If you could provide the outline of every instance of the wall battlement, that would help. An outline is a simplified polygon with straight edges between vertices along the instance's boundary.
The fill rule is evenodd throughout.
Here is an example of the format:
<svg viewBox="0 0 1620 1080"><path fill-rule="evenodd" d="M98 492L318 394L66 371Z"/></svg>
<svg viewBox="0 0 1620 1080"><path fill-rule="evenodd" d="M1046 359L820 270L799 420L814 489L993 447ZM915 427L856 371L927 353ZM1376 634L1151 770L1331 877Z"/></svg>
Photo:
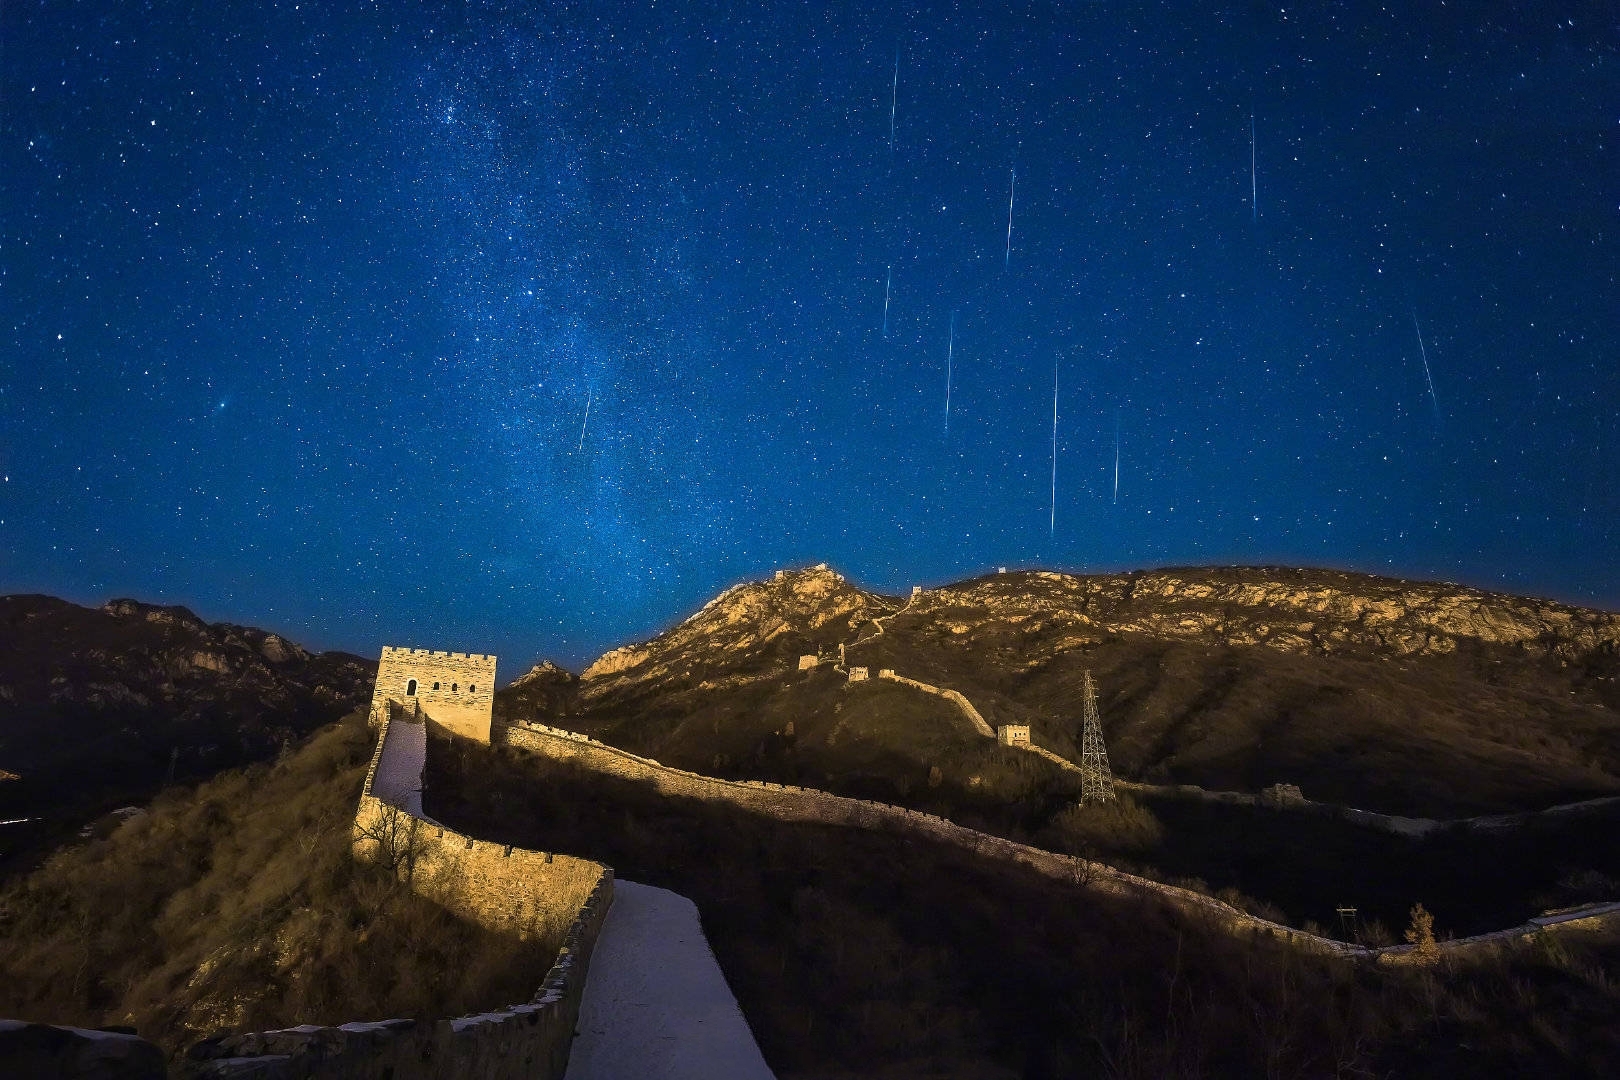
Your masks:
<svg viewBox="0 0 1620 1080"><path fill-rule="evenodd" d="M422 659L444 659L489 664L492 671L498 657L492 654L476 654L403 647L384 646L383 651L384 657L393 654Z"/></svg>
<svg viewBox="0 0 1620 1080"><path fill-rule="evenodd" d="M230 1036L194 1049L185 1075L213 1080L251 1077L258 1080L421 1080L448 1075L503 1079L563 1080L584 990L590 957L613 896L614 871L598 863L556 853L532 851L467 836L426 817L421 808L422 777L426 762L428 710L389 698L381 671L372 711L380 729L351 830L355 859L381 863L419 894L488 929L521 938L565 926L556 960L530 1001L455 1019L360 1022L328 1027L313 1025ZM476 665L492 691L495 657L385 648L381 668L394 659L410 665L420 679L424 664Z"/></svg>
<svg viewBox="0 0 1620 1080"><path fill-rule="evenodd" d="M420 711L422 716L450 732L488 744L492 717L497 658L492 655L385 646L381 653L372 706L373 724L381 723L390 702Z"/></svg>

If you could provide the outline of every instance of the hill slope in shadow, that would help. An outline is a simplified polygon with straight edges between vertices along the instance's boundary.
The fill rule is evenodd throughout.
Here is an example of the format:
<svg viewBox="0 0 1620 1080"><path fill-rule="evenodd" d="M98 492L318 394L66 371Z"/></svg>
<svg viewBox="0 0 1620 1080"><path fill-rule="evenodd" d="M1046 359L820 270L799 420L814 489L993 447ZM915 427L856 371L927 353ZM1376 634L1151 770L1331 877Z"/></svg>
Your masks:
<svg viewBox="0 0 1620 1080"><path fill-rule="evenodd" d="M206 623L186 609L115 600L95 610L47 596L0 596L0 768L16 777L0 783L0 818L39 818L25 827L9 826L0 838L8 865L72 833L85 819L123 803L145 801L165 782L195 780L225 768L273 756L283 747L368 701L376 665L344 652L314 654L275 634L249 627Z"/></svg>

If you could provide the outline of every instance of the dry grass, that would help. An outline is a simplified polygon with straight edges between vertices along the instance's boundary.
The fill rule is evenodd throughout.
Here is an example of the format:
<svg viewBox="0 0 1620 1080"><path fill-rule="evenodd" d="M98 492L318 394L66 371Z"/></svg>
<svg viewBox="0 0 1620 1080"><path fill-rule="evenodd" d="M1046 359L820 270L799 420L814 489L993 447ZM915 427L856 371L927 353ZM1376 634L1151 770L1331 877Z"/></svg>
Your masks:
<svg viewBox="0 0 1620 1080"><path fill-rule="evenodd" d="M79 1025L129 1024L174 1052L206 1034L407 1016L452 1016L529 999L554 958L562 934L556 930L520 943L457 918L376 868L356 864L351 855L351 821L371 748L371 734L358 714L320 732L277 764L226 773L194 790L172 790L108 838L66 849L0 893L0 1015Z"/></svg>

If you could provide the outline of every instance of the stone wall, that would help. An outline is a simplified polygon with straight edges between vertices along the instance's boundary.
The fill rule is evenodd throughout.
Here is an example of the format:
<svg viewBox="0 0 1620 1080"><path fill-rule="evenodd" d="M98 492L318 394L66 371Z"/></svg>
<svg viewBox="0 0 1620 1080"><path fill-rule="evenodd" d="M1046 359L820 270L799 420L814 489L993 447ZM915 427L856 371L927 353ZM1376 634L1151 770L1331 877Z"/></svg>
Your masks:
<svg viewBox="0 0 1620 1080"><path fill-rule="evenodd" d="M963 827L943 818L891 805L843 797L815 789L758 781L729 781L680 770L602 743L581 734L540 725L520 725L496 730L495 741L627 779L652 783L662 795L725 802L778 820L913 832L972 851L983 857L1023 864L1050 878L1121 896L1151 897L1233 933L1274 937L1304 951L1391 963L1403 963L1413 947L1404 945L1373 949L1341 942L1255 917L1208 896L1133 875L1102 864L1039 849ZM1597 925L1612 930L1620 925L1620 903L1602 903L1552 916L1538 917L1519 927L1438 943L1444 953L1467 953L1500 947L1503 943L1565 932L1585 932ZM1033 744L1026 748L1076 771L1079 767Z"/></svg>
<svg viewBox="0 0 1620 1080"><path fill-rule="evenodd" d="M589 860L490 843L460 834L422 815L420 796L426 749L426 723L412 711L384 699L379 716L381 728L352 828L356 858L385 861L418 893L487 928L521 937L566 924L558 956L532 1001L480 1014L442 1021L393 1020L295 1028L230 1036L203 1043L191 1050L183 1075L201 1078L250 1077L254 1080L423 1080L447 1076L477 1080L560 1080L564 1075L594 945L613 897L613 871Z"/></svg>
<svg viewBox="0 0 1620 1080"><path fill-rule="evenodd" d="M485 1013L436 1022L407 1019L343 1024L335 1027L308 1025L282 1030L230 1036L193 1047L180 1075L211 1080L427 1080L449 1076L469 1080L562 1080L584 990L590 955L611 902L613 877L607 870L571 926L557 960L532 1001Z"/></svg>
<svg viewBox="0 0 1620 1080"><path fill-rule="evenodd" d="M980 735L992 739L997 737L996 731L990 727L979 712L964 695L955 690L945 689L895 674L893 669L882 669L879 673L880 678L895 682L950 701L962 712Z"/></svg>
<svg viewBox="0 0 1620 1080"><path fill-rule="evenodd" d="M392 718L382 727L353 823L355 857L364 861L382 861L408 880L412 890L491 930L526 937L552 926L566 925L583 904L607 868L600 864L562 854L532 851L488 842L456 832L421 814L421 779L426 761L426 726L395 707Z"/></svg>
<svg viewBox="0 0 1620 1080"><path fill-rule="evenodd" d="M364 796L355 821L357 858L369 861L382 857L399 861L413 891L490 930L526 938L566 922L581 907L607 869L600 864L558 853L532 851L472 838L427 819L413 817L373 796ZM383 854L377 849L390 843L395 849Z"/></svg>
<svg viewBox="0 0 1620 1080"><path fill-rule="evenodd" d="M132 1034L42 1024L13 1020L0 1020L0 1076L23 1078L93 1078L97 1080L163 1080L166 1074L165 1055L158 1046Z"/></svg>
<svg viewBox="0 0 1620 1080"><path fill-rule="evenodd" d="M380 719L388 702L419 706L424 716L453 733L488 744L495 686L496 656L384 647L379 665L372 706L373 720ZM415 679L414 694L409 683Z"/></svg>
<svg viewBox="0 0 1620 1080"><path fill-rule="evenodd" d="M542 725L527 724L495 729L494 740L556 760L574 762L593 770L653 785L663 795L724 802L779 820L911 832L975 852L983 857L1023 864L1050 878L1122 896L1154 897L1186 913L1203 917L1232 932L1279 937L1302 949L1339 955L1369 955L1369 950L1257 918L1210 897L1119 871L1103 864L1046 851L967 828L940 817L886 804L838 796L818 790L758 781L727 781L677 769L599 742L584 735Z"/></svg>

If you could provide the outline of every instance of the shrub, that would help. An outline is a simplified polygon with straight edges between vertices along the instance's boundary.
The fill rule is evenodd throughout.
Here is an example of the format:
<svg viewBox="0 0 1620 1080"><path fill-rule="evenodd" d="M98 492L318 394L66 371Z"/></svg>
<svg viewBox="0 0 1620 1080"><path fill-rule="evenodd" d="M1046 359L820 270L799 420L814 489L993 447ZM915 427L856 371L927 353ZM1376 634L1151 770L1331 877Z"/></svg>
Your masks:
<svg viewBox="0 0 1620 1080"><path fill-rule="evenodd" d="M1121 853L1144 853L1157 848L1164 839L1163 827L1152 811L1136 802L1129 794L1121 793L1114 800L1104 803L1083 804L1075 803L1056 814L1038 837L1041 844L1053 850L1088 857L1099 857Z"/></svg>
<svg viewBox="0 0 1620 1080"><path fill-rule="evenodd" d="M1432 914L1426 911L1422 904L1418 903L1411 909L1409 925L1404 934L1405 941L1414 946L1412 957L1418 964L1431 965L1439 960L1439 951L1434 935Z"/></svg>

